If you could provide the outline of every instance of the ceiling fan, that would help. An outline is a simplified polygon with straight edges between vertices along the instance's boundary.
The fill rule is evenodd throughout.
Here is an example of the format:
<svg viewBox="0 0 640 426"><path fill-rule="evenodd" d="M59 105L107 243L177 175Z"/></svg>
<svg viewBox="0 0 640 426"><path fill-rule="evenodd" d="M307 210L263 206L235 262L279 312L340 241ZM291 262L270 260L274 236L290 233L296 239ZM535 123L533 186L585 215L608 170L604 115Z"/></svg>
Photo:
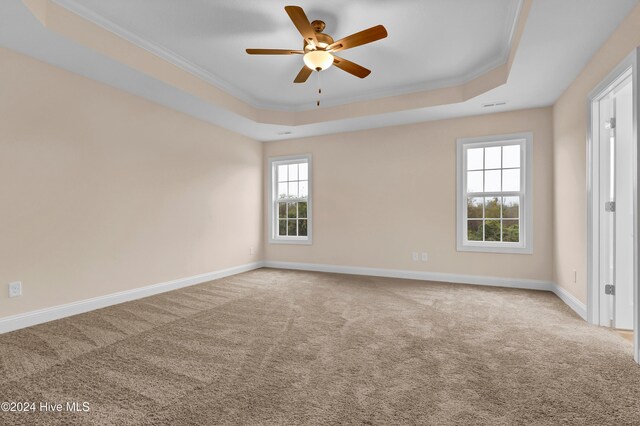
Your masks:
<svg viewBox="0 0 640 426"><path fill-rule="evenodd" d="M304 83L314 70L319 72L328 68L333 64L340 69L360 78L364 78L370 74L370 70L348 60L338 57L333 53L366 44L385 38L388 34L384 26L378 25L351 35L336 41L329 35L324 33L325 23L320 20L309 21L303 9L298 6L286 6L285 10L304 39L303 50L273 49L246 49L247 54L272 55L287 55L298 54L303 55L304 65L294 80L294 83Z"/></svg>

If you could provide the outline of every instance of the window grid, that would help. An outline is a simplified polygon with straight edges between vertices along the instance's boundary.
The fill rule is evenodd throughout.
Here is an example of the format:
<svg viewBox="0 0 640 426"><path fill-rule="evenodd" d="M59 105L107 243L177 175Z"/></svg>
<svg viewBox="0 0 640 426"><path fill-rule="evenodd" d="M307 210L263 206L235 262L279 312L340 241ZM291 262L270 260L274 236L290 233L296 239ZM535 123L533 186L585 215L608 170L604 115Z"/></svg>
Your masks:
<svg viewBox="0 0 640 426"><path fill-rule="evenodd" d="M513 226L517 222L519 232L521 225L521 217L520 211L523 204L521 195L517 195L503 196L507 194L501 194L501 196L491 196L487 197L481 196L468 196L467 200L478 198L483 199L482 208L482 215L477 217L466 217L467 240L471 242L493 242L516 243L520 243L520 236L518 231L517 240L510 232L505 241L505 223L509 226ZM500 198L499 207L499 215L493 216L487 216L486 209L486 205L488 200ZM487 222L499 222L500 226L499 231L499 239L487 239ZM510 198L518 198L518 203L514 206L517 210L518 214L514 215L505 216L505 199ZM482 239L469 239L469 235L468 230L471 229L474 222L481 222L483 231L482 234ZM511 209L515 208L512 204ZM469 206L469 200L466 205Z"/></svg>
<svg viewBox="0 0 640 426"><path fill-rule="evenodd" d="M480 147L472 145L464 147L464 171L465 183L464 187L467 204L464 213L465 234L464 239L466 243L498 243L506 245L521 243L521 212L524 205L522 170L523 160L523 148L522 143L504 143L486 144ZM505 171L519 171L519 191L504 191L505 185ZM505 167L505 147L515 147L519 148L519 156L518 167ZM482 172L482 191L467 191L469 172ZM487 174L491 171L499 171L500 181L500 191L486 191L487 183ZM517 207L518 212L517 216L504 217L505 198L518 198ZM494 149L499 148L500 156L499 167L487 167L487 149ZM482 150L481 167L473 167L468 164L468 153L469 149ZM481 217L468 217L471 199L482 199ZM499 205L499 214L492 217L487 217L487 202L492 199ZM497 238L493 232L489 235L489 228L494 228L496 223L498 225ZM477 231L477 225L481 226L482 231L479 236L477 232L471 233L472 229ZM513 225L517 225L515 236Z"/></svg>
<svg viewBox="0 0 640 426"><path fill-rule="evenodd" d="M304 200L295 200L287 199L287 201L277 200L278 222L278 236L302 236L306 237L308 233L308 219L307 215L308 203Z"/></svg>
<svg viewBox="0 0 640 426"><path fill-rule="evenodd" d="M272 235L274 240L293 241L309 241L309 226L310 222L309 211L310 206L309 193L309 157L293 158L283 160L272 160L273 180L272 223Z"/></svg>
<svg viewBox="0 0 640 426"><path fill-rule="evenodd" d="M457 139L457 181L456 246L458 251L498 253L529 254L533 253L532 187L533 135L530 131L523 133L464 138Z"/></svg>

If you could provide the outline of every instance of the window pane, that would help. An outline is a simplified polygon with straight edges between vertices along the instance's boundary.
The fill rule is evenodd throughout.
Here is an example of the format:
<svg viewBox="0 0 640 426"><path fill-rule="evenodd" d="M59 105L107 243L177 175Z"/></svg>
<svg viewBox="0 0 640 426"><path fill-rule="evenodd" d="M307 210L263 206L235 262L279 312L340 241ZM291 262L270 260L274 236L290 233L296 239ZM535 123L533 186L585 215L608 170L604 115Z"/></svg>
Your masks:
<svg viewBox="0 0 640 426"><path fill-rule="evenodd" d="M458 195L458 200L467 204L463 223L458 225L467 228L462 230L466 244L479 247L520 247L526 235L520 235L524 225L523 218L525 207L524 202L526 181L523 172L528 163L524 161L526 145L524 140L502 139L498 137L496 141L487 143L483 141L465 143L462 152L464 169L459 171L464 179L464 193Z"/></svg>
<svg viewBox="0 0 640 426"><path fill-rule="evenodd" d="M291 220L288 220L288 231L287 235L290 236L297 236L297 220L293 219L294 220L289 219Z"/></svg>
<svg viewBox="0 0 640 426"><path fill-rule="evenodd" d="M467 228L467 237L468 241L483 241L483 220L469 220Z"/></svg>
<svg viewBox="0 0 640 426"><path fill-rule="evenodd" d="M467 218L483 218L483 207L484 199L481 197L471 197L467 199Z"/></svg>
<svg viewBox="0 0 640 426"><path fill-rule="evenodd" d="M306 181L300 181L299 184L299 197L302 198L306 198L308 195L308 182Z"/></svg>
<svg viewBox="0 0 640 426"><path fill-rule="evenodd" d="M298 221L298 226L299 236L307 236L307 220L305 219Z"/></svg>
<svg viewBox="0 0 640 426"><path fill-rule="evenodd" d="M486 197L485 200L485 218L501 218L501 207L500 198L494 197Z"/></svg>
<svg viewBox="0 0 640 426"><path fill-rule="evenodd" d="M278 183L278 198L286 198L288 193L287 183L285 182L283 183Z"/></svg>
<svg viewBox="0 0 640 426"><path fill-rule="evenodd" d="M288 179L289 181L293 181L298 180L298 164L291 164L289 165L288 166Z"/></svg>
<svg viewBox="0 0 640 426"><path fill-rule="evenodd" d="M495 170L493 171L488 171L484 172L485 174L485 192L501 192L501 170Z"/></svg>
<svg viewBox="0 0 640 426"><path fill-rule="evenodd" d="M301 202L299 203L298 204L298 217L301 218L307 218L307 203L305 202Z"/></svg>
<svg viewBox="0 0 640 426"><path fill-rule="evenodd" d="M298 196L298 182L289 182L289 188L288 192L290 197L294 197L297 198Z"/></svg>
<svg viewBox="0 0 640 426"><path fill-rule="evenodd" d="M497 169L501 168L501 146L495 147L485 148L485 169Z"/></svg>
<svg viewBox="0 0 640 426"><path fill-rule="evenodd" d="M519 218L519 197L503 197L503 218Z"/></svg>
<svg viewBox="0 0 640 426"><path fill-rule="evenodd" d="M483 171L473 171L471 172L467 172L467 192L482 192L483 188Z"/></svg>
<svg viewBox="0 0 640 426"><path fill-rule="evenodd" d="M483 170L483 148L477 148L475 149L469 149L466 151L467 155L467 170Z"/></svg>
<svg viewBox="0 0 640 426"><path fill-rule="evenodd" d="M294 203L287 203L288 208L288 212L287 217L290 218L297 218L297 203L293 202Z"/></svg>
<svg viewBox="0 0 640 426"><path fill-rule="evenodd" d="M288 179L288 175L287 171L288 169L287 165L279 165L278 168L278 182L286 182Z"/></svg>
<svg viewBox="0 0 640 426"><path fill-rule="evenodd" d="M503 147L503 163L502 168L516 168L520 167L520 145L510 145Z"/></svg>
<svg viewBox="0 0 640 426"><path fill-rule="evenodd" d="M503 242L519 242L519 220L503 220Z"/></svg>
<svg viewBox="0 0 640 426"><path fill-rule="evenodd" d="M292 239L286 237L300 237L307 240L311 232L310 212L310 198L311 184L310 180L311 164L304 158L292 158L271 160L270 165L273 175L271 190L274 204L271 208L276 212L272 211L274 218L269 227L273 238L285 240Z"/></svg>
<svg viewBox="0 0 640 426"><path fill-rule="evenodd" d="M502 170L503 176L503 191L520 191L520 169L512 169L508 170Z"/></svg>
<svg viewBox="0 0 640 426"><path fill-rule="evenodd" d="M299 180L308 180L308 163L304 162L306 163L300 163L299 166Z"/></svg>
<svg viewBox="0 0 640 426"><path fill-rule="evenodd" d="M485 241L501 241L501 224L500 220L485 220Z"/></svg>

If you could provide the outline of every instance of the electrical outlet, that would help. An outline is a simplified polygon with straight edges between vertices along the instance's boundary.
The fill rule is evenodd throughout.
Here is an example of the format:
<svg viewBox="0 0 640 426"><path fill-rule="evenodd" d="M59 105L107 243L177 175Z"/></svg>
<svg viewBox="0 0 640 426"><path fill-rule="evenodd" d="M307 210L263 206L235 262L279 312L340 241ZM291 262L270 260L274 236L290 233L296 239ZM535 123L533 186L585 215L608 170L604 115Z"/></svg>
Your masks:
<svg viewBox="0 0 640 426"><path fill-rule="evenodd" d="M577 283L577 272L575 269L573 272L573 283Z"/></svg>
<svg viewBox="0 0 640 426"><path fill-rule="evenodd" d="M418 261L419 259L418 252L412 252L412 260L414 261Z"/></svg>
<svg viewBox="0 0 640 426"><path fill-rule="evenodd" d="M249 250L249 255L254 255L254 247L250 247Z"/></svg>
<svg viewBox="0 0 640 426"><path fill-rule="evenodd" d="M9 298L18 297L22 295L22 286L21 282L14 282L9 284Z"/></svg>
<svg viewBox="0 0 640 426"><path fill-rule="evenodd" d="M422 252L421 255L421 259L423 262L427 262L428 258L428 254L426 252Z"/></svg>

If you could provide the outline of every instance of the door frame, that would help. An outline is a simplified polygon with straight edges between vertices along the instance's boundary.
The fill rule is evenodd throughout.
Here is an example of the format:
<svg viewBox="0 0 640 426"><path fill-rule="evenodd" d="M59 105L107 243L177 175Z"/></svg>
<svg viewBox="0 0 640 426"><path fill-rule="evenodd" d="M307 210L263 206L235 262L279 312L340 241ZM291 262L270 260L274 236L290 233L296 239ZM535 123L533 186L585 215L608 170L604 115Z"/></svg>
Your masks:
<svg viewBox="0 0 640 426"><path fill-rule="evenodd" d="M599 173L600 151L594 136L599 129L598 117L594 117L594 103L599 101L616 80L617 80L631 69L633 89L633 141L632 152L635 160L632 167L633 173L633 260L634 327L633 352L635 362L640 363L639 339L638 332L640 328L640 295L638 283L639 273L639 259L640 249L638 235L640 227L638 212L639 188L638 169L640 150L638 146L639 141L638 126L640 112L639 79L638 75L640 54L640 47L630 54L599 84L589 93L587 101L587 232L587 318L589 323L599 325L601 295L599 282L600 266L599 258L600 238L599 228L600 220L599 208L600 198Z"/></svg>

